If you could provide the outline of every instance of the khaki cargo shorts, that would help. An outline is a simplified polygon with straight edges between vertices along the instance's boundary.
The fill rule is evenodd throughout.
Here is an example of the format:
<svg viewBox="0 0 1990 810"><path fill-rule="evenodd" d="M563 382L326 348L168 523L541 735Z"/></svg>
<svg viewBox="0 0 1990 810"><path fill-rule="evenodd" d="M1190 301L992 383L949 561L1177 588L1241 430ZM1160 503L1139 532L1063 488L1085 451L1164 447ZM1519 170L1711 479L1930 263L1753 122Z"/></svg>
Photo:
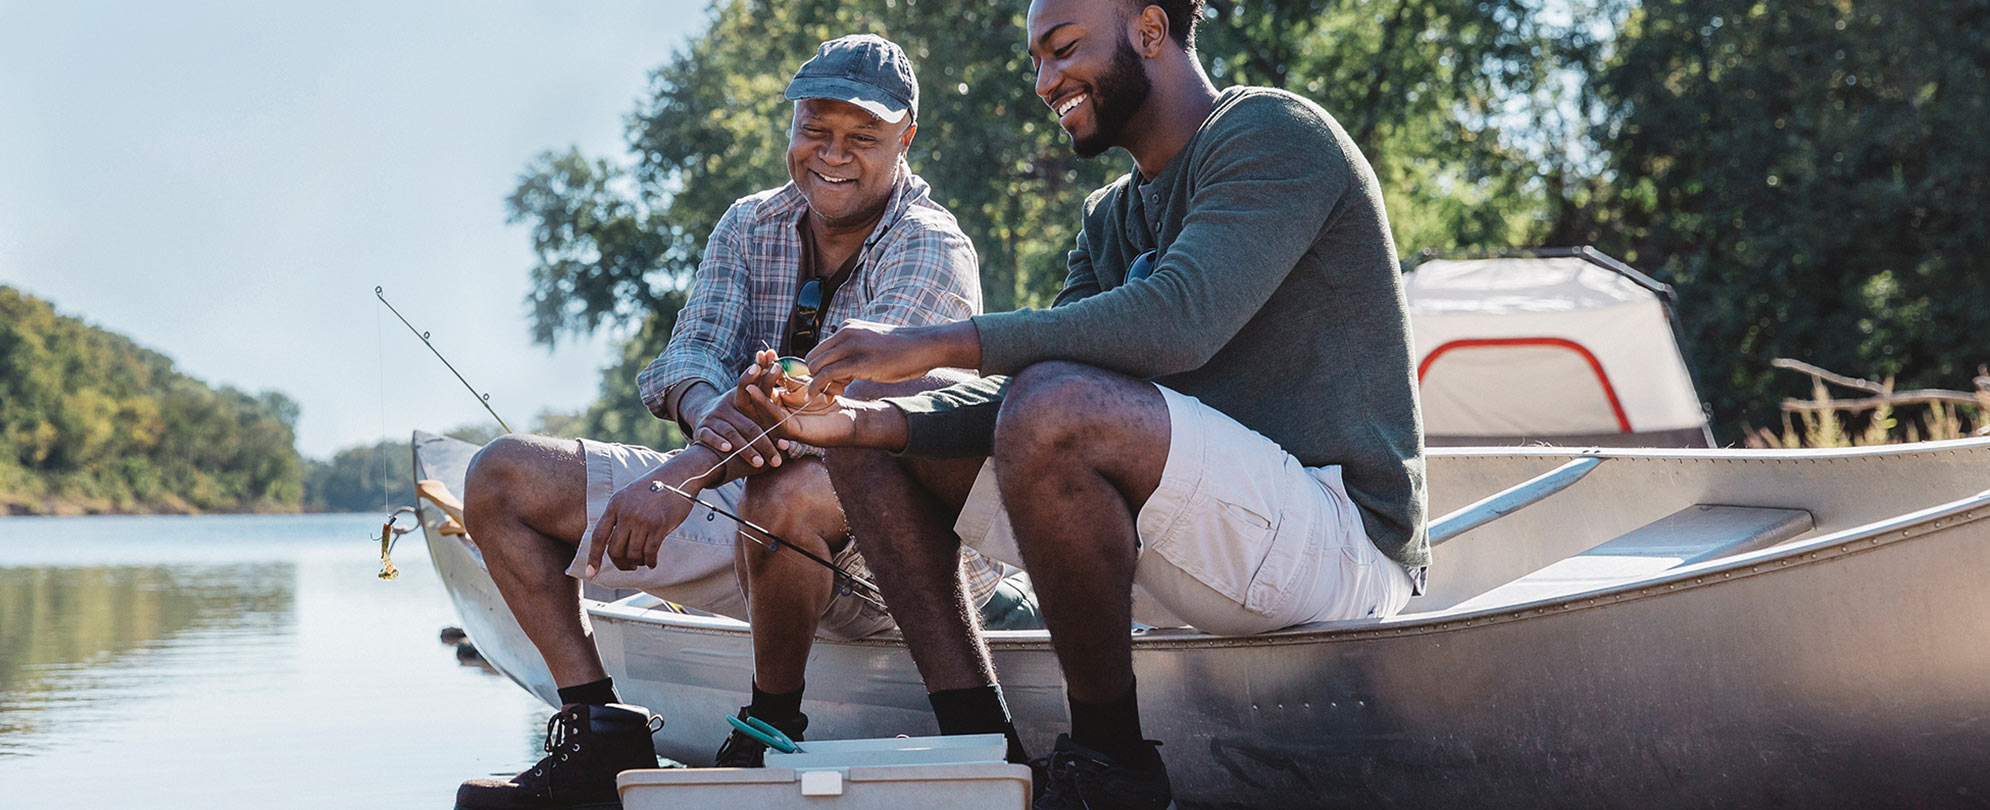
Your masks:
<svg viewBox="0 0 1990 810"><path fill-rule="evenodd" d="M605 588L641 590L676 604L743 621L750 621L747 603L735 567L735 538L741 533L735 520L698 505L679 528L665 537L655 566L623 571L607 561L590 581ZM673 455L644 447L578 439L586 464L586 531L566 574L583 580L595 528L612 496L629 483L641 479ZM838 591L834 591L818 625L818 634L833 639L856 639L896 627L889 615L862 599ZM966 549L963 558L974 604L986 608L1000 586L1013 590L1004 580L1004 567ZM737 515L745 490L745 480L735 480L699 494L703 498ZM854 575L870 578L870 570L853 542L834 555L835 564Z"/></svg>
<svg viewBox="0 0 1990 810"><path fill-rule="evenodd" d="M1156 385L1166 400L1171 424L1169 452L1161 483L1137 516L1139 555L1135 573L1133 620L1155 626L1190 626L1215 635L1250 635L1315 621L1391 616L1404 608L1415 587L1407 570L1383 555L1369 539L1336 465L1309 469L1275 443L1193 397ZM1019 564L1021 560L991 462L983 466L955 527L964 543L995 559Z"/></svg>

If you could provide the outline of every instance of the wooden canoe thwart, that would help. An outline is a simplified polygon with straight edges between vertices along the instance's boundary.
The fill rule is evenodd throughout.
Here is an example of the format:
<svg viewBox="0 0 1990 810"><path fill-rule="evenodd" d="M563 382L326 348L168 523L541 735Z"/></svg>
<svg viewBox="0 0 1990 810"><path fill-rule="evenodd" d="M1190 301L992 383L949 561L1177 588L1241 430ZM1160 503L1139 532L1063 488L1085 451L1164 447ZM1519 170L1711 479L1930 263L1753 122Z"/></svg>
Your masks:
<svg viewBox="0 0 1990 810"><path fill-rule="evenodd" d="M1137 633L1134 648L1146 733L1162 741L1180 807L1203 807L1928 807L1981 806L1990 794L1990 528L1990 439L1822 451L1469 448L1434 450L1429 458L1435 555L1427 592L1396 618L1313 624L1255 637L1216 637L1181 628ZM660 754L701 766L728 732L723 719L748 700L752 655L747 626L731 619L668 612L651 596L585 602L605 662L623 696L668 718L656 741ZM817 643L810 667L810 732L821 740L935 733L923 687L901 643L886 638ZM421 514L432 556L470 636L495 667L550 704L557 701L551 679L491 584L471 539L441 532L449 518L426 502ZM1044 750L1068 721L1058 666L1042 631L989 634L1005 692L1031 749ZM417 433L417 475L459 493L472 445Z"/></svg>

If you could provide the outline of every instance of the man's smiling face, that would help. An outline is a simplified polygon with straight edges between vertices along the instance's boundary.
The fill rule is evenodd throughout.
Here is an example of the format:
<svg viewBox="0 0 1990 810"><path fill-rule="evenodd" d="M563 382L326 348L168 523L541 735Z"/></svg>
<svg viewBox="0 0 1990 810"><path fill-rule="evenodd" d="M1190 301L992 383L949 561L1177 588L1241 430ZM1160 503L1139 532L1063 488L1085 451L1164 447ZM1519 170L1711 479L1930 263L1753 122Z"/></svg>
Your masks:
<svg viewBox="0 0 1990 810"><path fill-rule="evenodd" d="M832 226L861 224L877 217L888 203L899 158L905 153L916 127L907 119L897 124L887 124L856 105L832 99L804 99L797 101L787 156L788 173L823 223Z"/></svg>
<svg viewBox="0 0 1990 810"><path fill-rule="evenodd" d="M1128 39L1128 6L1114 0L1035 0L1027 17L1028 50L1036 71L1035 93L1049 106L1063 128L1073 139L1074 152L1083 157L1093 157L1118 144L1126 125L1143 106L1152 88L1141 58Z"/></svg>

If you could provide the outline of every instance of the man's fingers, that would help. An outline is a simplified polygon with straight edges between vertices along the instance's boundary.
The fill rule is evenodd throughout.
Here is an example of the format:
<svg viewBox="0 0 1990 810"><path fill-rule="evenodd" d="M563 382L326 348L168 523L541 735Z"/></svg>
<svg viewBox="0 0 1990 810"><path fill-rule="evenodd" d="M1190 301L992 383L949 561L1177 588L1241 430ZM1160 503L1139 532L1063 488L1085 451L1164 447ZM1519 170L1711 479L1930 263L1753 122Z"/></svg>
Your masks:
<svg viewBox="0 0 1990 810"><path fill-rule="evenodd" d="M612 534L609 552L618 569L633 570L640 566L640 557L632 547L632 537L633 521L619 520Z"/></svg>
<svg viewBox="0 0 1990 810"><path fill-rule="evenodd" d="M596 524L590 538L590 548L588 561L585 570L585 575L589 578L594 577L600 570L600 564L604 555L608 530L612 528L616 510L611 509Z"/></svg>
<svg viewBox="0 0 1990 810"><path fill-rule="evenodd" d="M725 439L714 429L710 425L701 426L694 432L693 443L703 445L722 453L731 451L731 443Z"/></svg>
<svg viewBox="0 0 1990 810"><path fill-rule="evenodd" d="M659 533L654 533L642 543L643 549L642 555L644 563L647 567L655 568L657 564L663 535Z"/></svg>

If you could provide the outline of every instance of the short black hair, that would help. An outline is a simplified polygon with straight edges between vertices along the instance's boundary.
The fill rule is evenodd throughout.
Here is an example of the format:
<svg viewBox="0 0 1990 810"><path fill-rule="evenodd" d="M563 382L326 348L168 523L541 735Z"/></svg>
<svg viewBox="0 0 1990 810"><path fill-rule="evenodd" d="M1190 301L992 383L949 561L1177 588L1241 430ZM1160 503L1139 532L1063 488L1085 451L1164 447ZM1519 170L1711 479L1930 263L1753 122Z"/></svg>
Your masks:
<svg viewBox="0 0 1990 810"><path fill-rule="evenodd" d="M1193 51L1195 47L1195 32L1203 14L1205 0L1124 0L1130 16L1143 10L1148 6L1156 6L1163 10L1167 19L1171 38L1186 51Z"/></svg>

